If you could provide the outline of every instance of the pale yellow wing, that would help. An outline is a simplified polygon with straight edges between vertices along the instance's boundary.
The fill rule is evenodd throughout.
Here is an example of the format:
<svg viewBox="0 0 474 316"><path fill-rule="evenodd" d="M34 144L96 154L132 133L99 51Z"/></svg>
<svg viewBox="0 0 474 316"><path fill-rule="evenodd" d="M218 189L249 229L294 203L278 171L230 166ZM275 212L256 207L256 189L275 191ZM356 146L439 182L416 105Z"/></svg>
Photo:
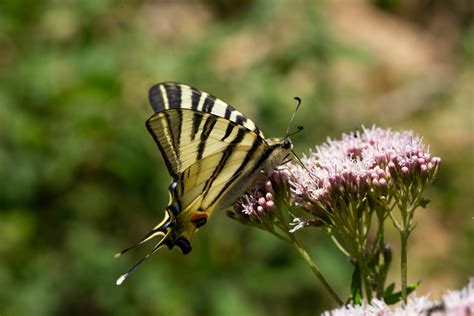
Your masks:
<svg viewBox="0 0 474 316"><path fill-rule="evenodd" d="M187 109L170 109L154 114L146 123L148 129L158 146L171 176L175 178L182 173L192 165L201 160L227 149L229 151L238 145L241 149L252 146L253 142L257 139L261 142L266 142L259 135L236 123L220 117L207 113L199 112Z"/></svg>
<svg viewBox="0 0 474 316"><path fill-rule="evenodd" d="M255 156L261 155L266 146L266 141L254 132L229 120L207 113L199 112L187 109L170 109L155 114L148 120L147 125L161 151L170 172L177 184L176 198L181 204L181 210L193 203L198 197L205 203L198 208L206 209L222 194L221 190L230 180L235 181L245 169Z"/></svg>

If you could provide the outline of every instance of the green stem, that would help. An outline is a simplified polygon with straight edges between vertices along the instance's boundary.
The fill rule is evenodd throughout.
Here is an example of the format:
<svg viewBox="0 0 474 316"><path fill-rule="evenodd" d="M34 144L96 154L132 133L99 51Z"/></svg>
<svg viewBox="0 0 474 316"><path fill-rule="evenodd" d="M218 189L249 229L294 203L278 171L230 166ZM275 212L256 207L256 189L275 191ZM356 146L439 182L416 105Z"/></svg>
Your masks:
<svg viewBox="0 0 474 316"><path fill-rule="evenodd" d="M388 212L390 219L391 217L392 222L397 230L398 230L400 233L403 229L401 225L395 217L392 212L393 211L389 211L389 214Z"/></svg>
<svg viewBox="0 0 474 316"><path fill-rule="evenodd" d="M384 250L385 252L384 230L384 226L383 220L380 224L379 222L380 227L379 244L379 258L377 258L377 262L379 266L380 264L380 257L384 258L382 267L380 267L380 271L379 278L377 281L377 297L382 299L385 286L386 275L387 267L388 263L385 261Z"/></svg>
<svg viewBox="0 0 474 316"><path fill-rule="evenodd" d="M408 270L407 261L407 245L408 239L410 232L410 228L409 226L411 219L408 208L408 202L409 196L407 191L399 207L402 219L402 229L399 229L400 236L401 240L401 256L400 263L401 271L400 269L401 276L402 298L405 304L407 304L407 268Z"/></svg>
<svg viewBox="0 0 474 316"><path fill-rule="evenodd" d="M290 241L288 238L286 238L275 231L273 230L274 231L270 230L266 230L270 233L279 239L283 241L291 243L291 239Z"/></svg>
<svg viewBox="0 0 474 316"><path fill-rule="evenodd" d="M372 291L369 278L371 278L370 277L363 250L362 252L358 251L357 259L361 273L361 278L364 284L364 286L366 293L366 297L368 302L371 302L372 298Z"/></svg>
<svg viewBox="0 0 474 316"><path fill-rule="evenodd" d="M401 238L401 276L402 294L402 298L403 298L405 305L407 302L407 244L409 232L405 230L400 234Z"/></svg>
<svg viewBox="0 0 474 316"><path fill-rule="evenodd" d="M337 239L334 234L330 233L329 234L331 237L331 239L336 246L346 257L350 258L352 256L349 253L341 244Z"/></svg>
<svg viewBox="0 0 474 316"><path fill-rule="evenodd" d="M312 271L315 276L319 279L323 286L330 294L338 304L338 305L342 306L343 302L329 284L323 276L316 264L312 260L308 254L301 246L292 233L289 234L290 228L281 211L283 208L279 206L278 210L281 210L276 215L278 219L276 226L284 232L289 238L288 239L284 237L279 234L273 229L273 231L268 231L281 240L288 241L297 250L300 255L305 261ZM287 206L288 210L292 207Z"/></svg>
<svg viewBox="0 0 474 316"><path fill-rule="evenodd" d="M389 263L386 261L385 252L384 229L384 224L387 214L391 212L385 201L380 206L376 208L376 211L378 223L378 227L376 237L374 241L372 250L372 254L378 254L377 259L378 273L376 273L376 282L377 286L376 291L377 298L382 298L384 293L385 284L387 271Z"/></svg>
<svg viewBox="0 0 474 316"><path fill-rule="evenodd" d="M324 287L330 294L339 305L342 306L343 302L325 279L317 266L311 259L307 252L305 251L294 237L291 238L291 243L305 261L306 263L312 271L315 276L317 277Z"/></svg>
<svg viewBox="0 0 474 316"><path fill-rule="evenodd" d="M367 259L365 252L367 245L367 234L366 227L364 224L364 218L361 218L355 228L356 236L357 248L357 259L358 261L362 279L366 293L367 302L371 302L372 298L372 289L370 279L371 274L367 265ZM355 217L356 215L356 210L351 204L351 210Z"/></svg>

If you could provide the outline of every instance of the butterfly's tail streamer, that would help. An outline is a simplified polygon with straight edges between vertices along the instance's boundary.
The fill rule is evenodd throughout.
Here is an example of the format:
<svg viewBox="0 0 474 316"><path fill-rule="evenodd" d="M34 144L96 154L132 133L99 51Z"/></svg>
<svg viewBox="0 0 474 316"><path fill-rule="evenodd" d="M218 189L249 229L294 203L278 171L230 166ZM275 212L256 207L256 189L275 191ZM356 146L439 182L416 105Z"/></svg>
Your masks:
<svg viewBox="0 0 474 316"><path fill-rule="evenodd" d="M135 248L158 236L162 237L160 241L156 245L149 253L130 268L128 269L126 273L122 275L117 279L116 284L118 285L122 284L127 277L146 260L154 253L162 247L166 245L166 246L170 247L168 237L171 231L171 227L170 226L171 222L171 218L167 210L164 217L165 218L138 242L134 245L125 249L120 252L115 254L116 258L122 255L130 250Z"/></svg>
<svg viewBox="0 0 474 316"><path fill-rule="evenodd" d="M123 274L117 279L116 283L117 285L121 285L130 274L136 269L144 262L154 253L162 247L166 245L167 239L168 238L166 238L168 234L166 234L148 254L131 267L127 270L127 272Z"/></svg>
<svg viewBox="0 0 474 316"><path fill-rule="evenodd" d="M167 211L166 211L164 219L158 224L137 243L115 254L116 258L137 247L156 237L162 235L164 240L165 235L167 235L169 230L168 227L169 227L171 222L171 218L168 213Z"/></svg>

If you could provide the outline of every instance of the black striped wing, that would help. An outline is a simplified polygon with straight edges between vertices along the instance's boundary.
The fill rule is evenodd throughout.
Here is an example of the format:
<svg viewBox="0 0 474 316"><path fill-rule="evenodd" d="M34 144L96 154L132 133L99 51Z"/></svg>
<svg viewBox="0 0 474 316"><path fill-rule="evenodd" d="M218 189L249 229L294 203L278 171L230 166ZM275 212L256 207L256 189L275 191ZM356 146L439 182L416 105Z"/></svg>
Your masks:
<svg viewBox="0 0 474 316"><path fill-rule="evenodd" d="M253 122L229 105L213 96L194 88L185 85L174 83L161 83L151 88L149 95L151 104L156 113L147 122L147 128L152 135L162 154L170 174L178 185L175 194L183 209L192 204L198 209L207 210L217 202L231 185L251 166L251 162L257 157L263 155L266 145L263 135Z"/></svg>
<svg viewBox="0 0 474 316"><path fill-rule="evenodd" d="M282 157L278 153L281 148L279 144L269 144L255 124L231 106L209 94L185 85L174 83L160 83L150 89L149 98L155 114L145 123L161 152L173 181L169 188L171 200L166 210L164 219L147 234L135 245L122 251L119 255L159 235L161 239L152 251L117 280L117 284L121 284L126 277L153 253L165 245L171 248L177 244L185 254L191 250L191 239L198 228L206 223L208 217L215 208L227 208L246 190L260 170L269 164L280 161Z"/></svg>
<svg viewBox="0 0 474 316"><path fill-rule="evenodd" d="M153 130L147 125L161 152L168 168L169 173L173 177L182 172L195 160L204 158L215 150L221 150L220 145L224 145L229 142L230 132L236 125L244 128L263 140L264 136L252 121L248 119L241 113L228 104L209 94L186 85L175 83L161 83L152 87L149 92L149 102L156 113L163 113L166 127L161 130ZM224 133L220 138L224 138L222 143L212 142L201 142L201 139L207 139L212 132L219 133ZM190 110L194 113L213 114L203 119L204 115L186 116L185 120L182 116L185 110ZM218 128L214 130L214 126L219 119ZM193 149L197 150L198 155L193 155ZM162 142L162 136L166 136L166 140ZM173 111L179 109L184 111Z"/></svg>
<svg viewBox="0 0 474 316"><path fill-rule="evenodd" d="M209 113L205 113L186 109L170 109L157 113L148 120L147 125L167 162L177 185L174 194L180 205L180 210L185 210L191 205L195 211L210 211L214 205L218 202L225 192L252 164L248 164L257 157L262 155L266 147L266 142L254 132L236 123ZM198 124L201 128L195 128Z"/></svg>

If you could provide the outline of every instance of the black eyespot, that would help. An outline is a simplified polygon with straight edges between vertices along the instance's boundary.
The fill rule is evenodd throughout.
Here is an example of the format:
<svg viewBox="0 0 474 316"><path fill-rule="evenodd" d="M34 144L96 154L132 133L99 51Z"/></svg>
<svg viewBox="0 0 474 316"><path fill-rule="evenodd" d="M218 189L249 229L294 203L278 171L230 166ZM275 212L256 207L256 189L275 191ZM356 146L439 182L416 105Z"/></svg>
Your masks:
<svg viewBox="0 0 474 316"><path fill-rule="evenodd" d="M164 244L169 248L167 249L171 249L173 248L175 244L173 239L169 237L168 238L164 240L163 244Z"/></svg>
<svg viewBox="0 0 474 316"><path fill-rule="evenodd" d="M173 203L166 208L175 216L177 216L180 212L181 211L179 207L178 203L174 202L176 203Z"/></svg>
<svg viewBox="0 0 474 316"><path fill-rule="evenodd" d="M199 228L206 224L207 220L207 218L205 217L200 217L202 218L197 218L192 220L192 223L197 227L195 228Z"/></svg>
<svg viewBox="0 0 474 316"><path fill-rule="evenodd" d="M181 250L183 254L188 254L192 249L190 242L184 237L181 237L175 241L175 245L178 246Z"/></svg>

